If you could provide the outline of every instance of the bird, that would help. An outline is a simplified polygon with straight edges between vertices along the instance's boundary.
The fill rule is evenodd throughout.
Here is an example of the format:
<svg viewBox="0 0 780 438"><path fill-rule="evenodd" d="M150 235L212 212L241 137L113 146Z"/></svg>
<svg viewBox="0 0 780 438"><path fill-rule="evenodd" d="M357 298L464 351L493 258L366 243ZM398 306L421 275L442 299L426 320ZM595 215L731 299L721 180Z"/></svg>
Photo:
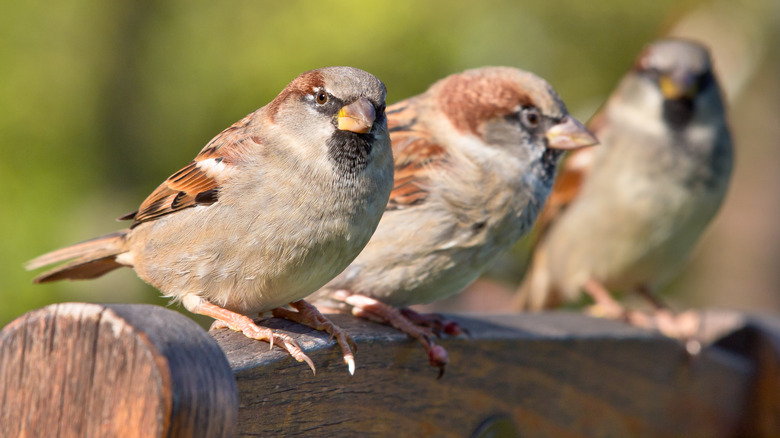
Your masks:
<svg viewBox="0 0 780 438"><path fill-rule="evenodd" d="M305 361L316 374L315 366L292 337L256 324L248 315L271 312L328 332L339 342L351 375L355 368L352 339L303 299L344 270L365 246L383 214L393 183L392 153L386 124L384 83L368 72L350 67L326 67L301 73L268 104L253 112L215 136L190 163L164 181L136 210L119 219L132 221L129 228L48 253L26 263L27 270L66 261L68 263L35 277L34 283L95 278L122 266L134 268L139 277L194 314L208 315L216 320L212 328L227 327L259 341L278 342L299 362ZM282 307L289 304L296 312Z"/></svg>
<svg viewBox="0 0 780 438"><path fill-rule="evenodd" d="M581 299L583 292L592 298L598 313L608 317L636 319L638 325L657 325L639 313L629 312L616 300L617 294L636 293L649 301L657 315L668 315L669 308L656 292L679 271L724 200L732 171L734 155L724 104L707 48L692 39L663 38L646 46L605 104L587 124L600 140L600 147L572 151L563 162L549 201L537 225L537 239L529 266L512 306L518 310L538 311ZM675 338L684 334L669 324L666 333Z"/></svg>
<svg viewBox="0 0 780 438"><path fill-rule="evenodd" d="M385 212L375 233L364 250L349 267L312 296L312 301L321 308L345 312L391 325L421 342L427 352L430 364L440 369L440 376L449 360L445 350L430 337L441 329L451 334L461 333L460 327L435 315L419 314L406 306L431 302L458 292L474 280L498 257L530 229L552 187L558 158L564 150L595 144L595 138L583 125L569 114L564 103L549 83L534 74L512 67L484 67L453 74L435 83L424 93L396 103L386 110L395 166L394 186Z"/></svg>

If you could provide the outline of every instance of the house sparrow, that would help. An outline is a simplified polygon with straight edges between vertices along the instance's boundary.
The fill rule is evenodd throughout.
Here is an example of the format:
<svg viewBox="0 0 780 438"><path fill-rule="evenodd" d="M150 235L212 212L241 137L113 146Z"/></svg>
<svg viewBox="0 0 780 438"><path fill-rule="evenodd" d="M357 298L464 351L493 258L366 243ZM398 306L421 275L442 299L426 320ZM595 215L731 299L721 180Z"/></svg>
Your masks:
<svg viewBox="0 0 780 438"><path fill-rule="evenodd" d="M707 50L696 42L667 38L649 45L589 126L602 143L598 149L587 148L573 152L564 163L545 212L540 219L541 232L529 270L520 288L515 305L518 309L539 310L577 299L584 290L608 316L627 316L623 308L610 296L613 291L636 291L648 298L658 310L666 306L653 293L679 269L723 201L732 169L733 152L723 104Z"/></svg>
<svg viewBox="0 0 780 438"><path fill-rule="evenodd" d="M278 311L295 320L327 331L338 339L351 373L355 372L349 337L323 317L313 306L301 300L341 272L363 249L378 224L392 188L392 156L384 113L386 90L384 84L369 73L351 67L329 67L303 73L290 83L273 101L242 119L212 139L192 162L166 180L141 205L138 210L119 219L132 220L130 228L40 256L27 264L28 270L66 260L73 260L34 279L36 283L67 279L92 279L122 266L132 267L143 280L195 313L215 317L218 325L243 332L247 337L272 343L276 338L293 357L315 367L291 337L257 325L244 314L262 313L289 304L299 311Z"/></svg>
<svg viewBox="0 0 780 438"><path fill-rule="evenodd" d="M387 111L395 164L395 184L380 224L366 248L348 268L313 296L320 306L351 311L357 315L387 323L420 340L428 352L432 365L443 368L447 361L446 352L430 340L430 325L442 325L439 319L396 307L430 302L458 292L474 280L496 257L509 248L531 227L551 189L558 157L565 150L596 143L595 137L579 122L569 115L563 102L547 82L533 74L512 68L490 67L466 71L438 81L425 93L394 104ZM457 331L456 327L445 323L441 328Z"/></svg>

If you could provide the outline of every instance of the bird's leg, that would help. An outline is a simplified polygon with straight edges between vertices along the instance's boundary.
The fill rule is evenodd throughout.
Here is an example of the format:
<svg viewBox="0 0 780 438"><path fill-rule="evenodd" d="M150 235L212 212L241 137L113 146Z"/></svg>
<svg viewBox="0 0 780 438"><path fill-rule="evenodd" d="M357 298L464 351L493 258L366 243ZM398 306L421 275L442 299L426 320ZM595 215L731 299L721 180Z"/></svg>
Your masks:
<svg viewBox="0 0 780 438"><path fill-rule="evenodd" d="M342 349L344 361L351 375L354 375L355 365L353 350L357 351L357 347L353 339L339 327L333 324L330 320L320 313L316 307L304 300L300 300L289 304L298 311L297 312L282 308L273 309L272 313L276 317L287 319L306 325L320 331L324 331L331 335L331 339L335 339Z"/></svg>
<svg viewBox="0 0 780 438"><path fill-rule="evenodd" d="M451 336L469 335L468 330L462 327L455 321L444 318L442 315L433 313L427 314L421 314L408 307L400 308L401 314L418 326L430 328L438 337L441 332Z"/></svg>
<svg viewBox="0 0 780 438"><path fill-rule="evenodd" d="M678 313L674 311L656 294L651 289L645 285L641 285L635 289L637 293L651 303L654 309L653 315L654 325L656 329L666 336L683 342L691 355L697 354L701 349L701 342L698 335L701 329L702 322L699 313L694 311L689 311Z"/></svg>
<svg viewBox="0 0 780 438"><path fill-rule="evenodd" d="M201 302L194 306L186 306L193 312L211 317L216 320L210 329L226 328L243 333L247 337L252 339L269 342L272 349L275 340L281 341L278 344L283 348L294 358L299 362L306 362L316 375L316 370L314 365L310 358L304 353L296 341L288 335L274 331L268 328L258 326L247 316L233 312L215 305L203 299Z"/></svg>
<svg viewBox="0 0 780 438"><path fill-rule="evenodd" d="M633 325L641 328L650 329L654 328L654 324L652 318L641 312L627 309L622 305L616 301L602 283L594 279L589 279L583 286L584 291L594 300L595 304L589 309L589 313L593 316L619 320L623 320Z"/></svg>
<svg viewBox="0 0 780 438"><path fill-rule="evenodd" d="M667 310L671 311L671 307L665 302L655 293L646 285L640 285L635 289L636 293L643 297L645 299L657 310Z"/></svg>
<svg viewBox="0 0 780 438"><path fill-rule="evenodd" d="M590 313L594 315L611 319L625 319L626 313L626 308L616 301L602 283L596 280L591 278L583 285L583 289L593 300L595 304L590 309Z"/></svg>
<svg viewBox="0 0 780 438"><path fill-rule="evenodd" d="M428 328L419 326L405 316L396 308L366 296L357 294L351 294L345 291L337 291L331 296L337 300L342 301L352 306L352 313L358 317L391 325L398 330L421 342L428 355L430 365L439 368L439 378L443 375L444 369L449 360L447 352L443 347L436 344L431 340L432 331Z"/></svg>
<svg viewBox="0 0 780 438"><path fill-rule="evenodd" d="M675 314L673 310L664 302L646 285L640 285L635 288L635 292L649 302L653 308L652 315L652 325L658 330L668 337L680 339L680 331L677 326Z"/></svg>

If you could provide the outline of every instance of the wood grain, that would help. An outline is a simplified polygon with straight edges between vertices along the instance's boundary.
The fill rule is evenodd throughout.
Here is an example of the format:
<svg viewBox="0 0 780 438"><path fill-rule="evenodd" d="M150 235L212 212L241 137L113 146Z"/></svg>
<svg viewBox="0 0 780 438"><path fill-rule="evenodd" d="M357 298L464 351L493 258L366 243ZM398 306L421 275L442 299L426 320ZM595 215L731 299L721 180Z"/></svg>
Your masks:
<svg viewBox="0 0 780 438"><path fill-rule="evenodd" d="M440 381L419 345L391 328L338 314L332 319L354 336L359 346L357 375L350 377L335 345L324 334L288 321L269 319L264 324L292 334L319 367L316 376L281 350L227 330L214 331L211 338L190 319L161 307L138 305L98 305L73 303L50 306L24 315L0 331L0 437L35 436L260 436L571 437L627 436L636 437L780 437L780 320L775 317L759 317L730 312L708 312L703 337L710 345L699 355L691 358L678 342L615 322L599 320L572 313L452 316L471 332L471 338L442 339L452 361Z"/></svg>
<svg viewBox="0 0 780 438"><path fill-rule="evenodd" d="M679 344L664 337L616 323L568 313L550 314L454 317L473 334L471 339L443 339L451 360L442 379L438 380L419 345L390 328L345 316L333 315L333 320L352 334L358 344L356 376L350 377L340 359L339 350L325 335L293 323L271 319L264 323L293 333L318 367L317 376L278 349L268 351L267 346L226 330L211 332L226 354L237 379L240 400L239 433L243 436L364 436L467 437L496 418L513 423L509 429L524 437L586 437L609 436L655 437L726 437L739 435L751 394L755 367L750 358L711 346L692 359Z"/></svg>
<svg viewBox="0 0 780 438"><path fill-rule="evenodd" d="M28 436L93 437L114 436L133 437L188 436L216 437L234 436L238 405L235 382L224 356L214 342L196 323L177 313L157 306L141 305L100 305L80 303L55 304L26 314L6 326L0 334L0 437Z"/></svg>

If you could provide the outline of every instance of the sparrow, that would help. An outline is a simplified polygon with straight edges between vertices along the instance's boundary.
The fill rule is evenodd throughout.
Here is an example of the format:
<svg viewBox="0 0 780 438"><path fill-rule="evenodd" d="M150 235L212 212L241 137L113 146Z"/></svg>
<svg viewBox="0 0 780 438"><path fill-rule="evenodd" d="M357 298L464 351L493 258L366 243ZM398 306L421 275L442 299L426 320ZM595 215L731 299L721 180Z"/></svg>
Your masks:
<svg viewBox="0 0 780 438"><path fill-rule="evenodd" d="M694 41L679 39L662 39L647 46L600 111L589 121L589 127L598 136L601 146L573 151L564 162L547 206L539 221L539 235L528 271L519 289L515 305L517 309L538 311L580 298L586 292L606 316L626 317L626 311L613 297L612 293L635 292L647 298L658 312L667 307L655 292L680 269L723 201L729 183L733 161L733 150L723 102L707 49Z"/></svg>
<svg viewBox="0 0 780 438"><path fill-rule="evenodd" d="M28 270L63 261L69 262L37 277L34 283L95 278L122 266L133 267L139 277L193 313L214 317L216 327L227 327L255 340L280 343L298 362L305 361L315 371L314 365L292 337L255 324L247 315L269 311L328 332L341 344L350 373L354 373L353 341L303 299L345 269L368 242L381 217L392 189L393 165L385 113L386 86L370 73L350 67L328 67L299 74L274 100L235 123L212 139L191 162L168 178L135 211L119 219L133 221L128 228L40 256L26 264ZM288 304L298 312L282 308Z"/></svg>
<svg viewBox="0 0 780 438"><path fill-rule="evenodd" d="M448 360L445 350L431 340L432 329L458 334L459 328L435 315L422 315L404 307L434 301L459 292L480 275L485 268L531 228L552 187L558 158L564 150L594 144L597 140L584 126L570 115L560 97L547 82L534 74L508 67L486 67L455 74L438 81L422 94L394 104L387 111L395 168L394 186L385 212L375 233L364 250L351 265L311 298L322 307L351 312L356 315L389 324L422 342L431 363L442 371Z"/></svg>

